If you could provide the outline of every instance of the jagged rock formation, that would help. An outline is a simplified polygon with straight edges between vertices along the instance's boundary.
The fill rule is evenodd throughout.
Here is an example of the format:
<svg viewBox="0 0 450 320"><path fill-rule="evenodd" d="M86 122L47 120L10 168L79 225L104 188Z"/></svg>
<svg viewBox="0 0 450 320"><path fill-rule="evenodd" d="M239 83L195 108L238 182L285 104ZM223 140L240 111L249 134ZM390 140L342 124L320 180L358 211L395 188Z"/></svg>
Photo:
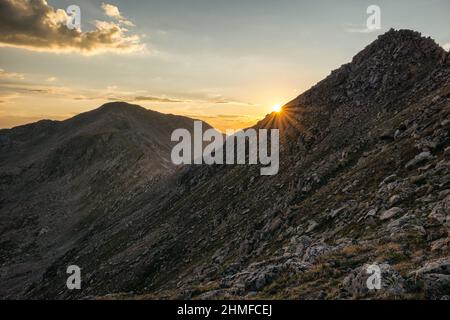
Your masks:
<svg viewBox="0 0 450 320"><path fill-rule="evenodd" d="M359 53L353 60L286 105L282 114L271 114L255 126L281 128L282 145L279 174L274 176L259 176L259 168L246 166L191 166L155 181L150 190L142 183L126 194L128 175L118 175L121 186L118 193L101 198L101 203L91 194L86 194L83 224L69 226L71 237L62 232L36 232L37 221L44 213L31 202L23 200L22 207L13 211L13 197L5 191L14 180L8 175L2 174L1 214L2 226L1 246L3 297L62 298L108 297L117 298L292 298L296 299L327 298L449 298L450 289L450 141L450 55L430 39L422 38L418 32L391 30ZM65 290L65 267L77 263L83 270L83 289L78 292ZM375 263L382 269L382 290L368 291L366 266ZM48 206L55 205L50 215L56 226L68 201L48 199ZM21 245L17 230L32 230L36 233L27 245ZM43 275L29 276L44 256L48 267ZM57 170L60 185L73 179L64 166ZM40 236L55 244L54 251L44 255ZM23 197L31 191L19 185L13 189ZM8 145L10 137L0 130L2 145ZM92 188L92 180L78 184L79 188ZM11 213L24 216L20 222L13 222ZM37 141L31 144L42 150L51 150ZM36 177L47 171L44 166L36 170ZM34 212L35 220L27 220L27 211ZM107 153L100 163L111 158ZM113 180L107 187L116 186Z"/></svg>

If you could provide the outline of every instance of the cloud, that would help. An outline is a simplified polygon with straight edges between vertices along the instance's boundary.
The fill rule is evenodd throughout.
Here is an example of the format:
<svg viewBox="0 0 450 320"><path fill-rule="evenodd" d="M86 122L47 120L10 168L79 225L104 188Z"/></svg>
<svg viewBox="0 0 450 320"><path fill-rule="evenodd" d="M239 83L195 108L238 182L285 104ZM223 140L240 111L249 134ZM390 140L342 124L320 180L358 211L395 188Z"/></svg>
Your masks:
<svg viewBox="0 0 450 320"><path fill-rule="evenodd" d="M58 79L53 76L46 78L39 78L40 80L27 81L19 80L23 78L22 74L11 73L0 69L0 98L6 99L1 95L8 94L8 100L21 96L39 96L47 98L61 98L82 101L125 101L147 103L158 106L172 104L178 104L182 106L198 106L204 104L210 107L214 105L247 106L257 106L251 103L240 101L217 94L205 93L180 93L165 95L157 95L145 90L121 89L116 85L111 84L102 89L98 88L74 87L70 88L56 84ZM222 119L233 118L228 115L222 114L218 116Z"/></svg>
<svg viewBox="0 0 450 320"><path fill-rule="evenodd" d="M220 118L234 119L239 118L243 118L243 116L241 115L232 115L224 114L220 114L216 116Z"/></svg>
<svg viewBox="0 0 450 320"><path fill-rule="evenodd" d="M217 105L227 104L247 106L254 106L254 104L249 102L242 101L231 97L227 97L220 94L208 92L197 92L199 93L194 93L182 94L190 99L186 101L190 102L204 103L213 104L219 104Z"/></svg>
<svg viewBox="0 0 450 320"><path fill-rule="evenodd" d="M125 25L130 27L135 26L134 23L124 18L120 12L118 7L110 4L102 3L102 10L103 8L105 14L108 16L117 20L121 23Z"/></svg>
<svg viewBox="0 0 450 320"><path fill-rule="evenodd" d="M0 47L11 47L39 51L61 53L68 53L72 52L90 55L107 52L120 53L140 52L145 51L145 45L141 43L141 36L128 34L128 30L122 26L122 22L95 21L95 30L83 32L77 29L69 29L66 25L68 15L64 10L52 8L45 0L1 0L0 5Z"/></svg>
<svg viewBox="0 0 450 320"><path fill-rule="evenodd" d="M212 97L207 97L205 101L209 103L218 104L231 104L238 105L251 106L252 104L250 103L241 101L236 99L224 97L225 96L216 96Z"/></svg>
<svg viewBox="0 0 450 320"><path fill-rule="evenodd" d="M102 8L107 16L109 16L117 19L121 19L122 17L118 7L110 4L102 3Z"/></svg>
<svg viewBox="0 0 450 320"><path fill-rule="evenodd" d="M450 43L447 43L443 45L443 47L446 51L450 51Z"/></svg>
<svg viewBox="0 0 450 320"><path fill-rule="evenodd" d="M176 99L164 98L149 96L138 96L133 99L136 101L148 101L157 102L174 103L179 103L184 102L186 101Z"/></svg>
<svg viewBox="0 0 450 320"><path fill-rule="evenodd" d="M168 103L192 103L199 104L203 103L210 104L225 104L247 106L254 106L253 104L224 96L215 94L206 94L202 93L198 94L180 93L170 96L164 96L162 97L154 95L150 93L140 93L138 95L134 92L119 91L117 86L108 86L104 96L111 100L143 102Z"/></svg>
<svg viewBox="0 0 450 320"><path fill-rule="evenodd" d="M31 83L17 83L11 82L13 83L0 82L0 94L17 95L27 94L40 95L65 95L72 91L68 88L59 86L50 86Z"/></svg>
<svg viewBox="0 0 450 320"><path fill-rule="evenodd" d="M2 69L0 69L0 78L4 78L13 79L23 80L25 79L25 75L20 73L8 72Z"/></svg>
<svg viewBox="0 0 450 320"><path fill-rule="evenodd" d="M5 70L0 69L0 99L5 102L10 102L17 99L26 98L38 99L43 98L60 98L73 97L77 92L74 90L63 86L53 85L53 82L41 77L35 80L25 80L22 75L3 71ZM28 74L29 78L33 78L33 74Z"/></svg>

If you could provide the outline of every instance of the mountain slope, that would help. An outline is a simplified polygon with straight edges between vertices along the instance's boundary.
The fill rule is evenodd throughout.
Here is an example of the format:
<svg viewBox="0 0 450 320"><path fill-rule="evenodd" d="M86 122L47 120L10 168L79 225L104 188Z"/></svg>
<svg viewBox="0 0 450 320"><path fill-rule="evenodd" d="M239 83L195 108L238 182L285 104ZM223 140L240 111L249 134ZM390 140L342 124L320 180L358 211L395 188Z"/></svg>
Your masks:
<svg viewBox="0 0 450 320"><path fill-rule="evenodd" d="M431 40L421 37L419 33L406 30L391 30L355 56L352 62L332 72L330 76L286 105L282 113L269 115L254 127L281 128L280 172L274 176L260 176L257 166L199 166L185 167L157 184L154 191L139 186L129 197L118 197L114 204L102 203L105 214L84 226L88 230L52 262L41 279L35 280L22 295L26 297L65 298L99 297L120 298L255 298L443 298L449 293L450 243L450 141L450 55ZM83 289L78 292L65 290L65 267L77 263L83 270ZM366 286L366 265L375 263L381 266L383 290L369 291Z"/></svg>
<svg viewBox="0 0 450 320"><path fill-rule="evenodd" d="M17 293L24 289L33 281L37 280L49 265L73 247L90 229L95 220L105 218L112 221L120 214L111 209L120 199L130 197L139 188L151 193L161 191L154 186L177 170L169 158L173 144L170 140L171 133L178 128L185 128L193 133L193 119L163 114L125 103L108 103L97 109L61 122L44 120L33 124L0 131L0 209L0 253L2 268L2 295L12 292Z"/></svg>

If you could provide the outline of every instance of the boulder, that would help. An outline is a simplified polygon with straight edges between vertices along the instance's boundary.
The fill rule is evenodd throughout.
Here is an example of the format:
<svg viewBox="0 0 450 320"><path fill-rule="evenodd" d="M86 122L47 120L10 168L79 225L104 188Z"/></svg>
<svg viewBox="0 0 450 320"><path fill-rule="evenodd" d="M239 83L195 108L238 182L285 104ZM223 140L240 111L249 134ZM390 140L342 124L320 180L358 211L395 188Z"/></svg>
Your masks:
<svg viewBox="0 0 450 320"><path fill-rule="evenodd" d="M433 159L433 157L429 151L424 151L417 155L405 165L405 169L409 169L417 165L429 160Z"/></svg>
<svg viewBox="0 0 450 320"><path fill-rule="evenodd" d="M383 212L380 216L380 220L385 221L383 220L388 220L401 213L402 211L403 213L403 209L398 207L393 207Z"/></svg>

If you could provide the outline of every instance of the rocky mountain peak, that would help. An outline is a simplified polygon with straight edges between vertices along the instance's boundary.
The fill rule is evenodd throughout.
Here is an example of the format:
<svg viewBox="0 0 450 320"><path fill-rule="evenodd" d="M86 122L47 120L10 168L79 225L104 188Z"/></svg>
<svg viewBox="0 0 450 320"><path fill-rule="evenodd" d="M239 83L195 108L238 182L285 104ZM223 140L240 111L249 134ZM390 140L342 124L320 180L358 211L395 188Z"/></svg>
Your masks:
<svg viewBox="0 0 450 320"><path fill-rule="evenodd" d="M391 30L380 36L354 57L352 61L331 72L329 76L286 105L293 107L303 105L335 105L350 104L357 107L375 103L382 104L401 97L406 91L415 87L419 90L423 82L432 76L434 82L439 84L443 81L448 80L450 61L449 54L432 39L424 37L418 32L407 30Z"/></svg>
<svg viewBox="0 0 450 320"><path fill-rule="evenodd" d="M445 50L441 47L430 37L424 37L418 32L410 30L399 30L391 29L387 32L379 36L377 40L376 40L355 56L352 62L353 64L360 65L366 61L370 61L374 62L380 60L387 64L398 62L403 62L410 63L414 61L420 64L424 63L426 59L429 59L436 63L441 58L442 54L445 54Z"/></svg>

